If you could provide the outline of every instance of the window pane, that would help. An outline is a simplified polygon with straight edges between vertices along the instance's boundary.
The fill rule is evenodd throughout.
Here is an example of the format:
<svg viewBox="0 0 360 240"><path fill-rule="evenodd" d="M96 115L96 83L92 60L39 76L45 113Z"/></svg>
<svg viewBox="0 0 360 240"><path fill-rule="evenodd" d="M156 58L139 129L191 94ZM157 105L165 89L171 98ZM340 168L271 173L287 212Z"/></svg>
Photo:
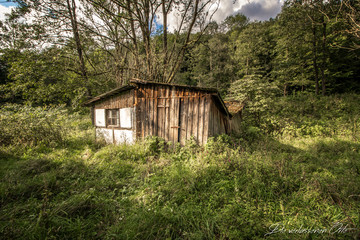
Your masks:
<svg viewBox="0 0 360 240"><path fill-rule="evenodd" d="M119 126L119 110L108 110L107 113L108 113L107 116L107 121L108 125L113 126Z"/></svg>

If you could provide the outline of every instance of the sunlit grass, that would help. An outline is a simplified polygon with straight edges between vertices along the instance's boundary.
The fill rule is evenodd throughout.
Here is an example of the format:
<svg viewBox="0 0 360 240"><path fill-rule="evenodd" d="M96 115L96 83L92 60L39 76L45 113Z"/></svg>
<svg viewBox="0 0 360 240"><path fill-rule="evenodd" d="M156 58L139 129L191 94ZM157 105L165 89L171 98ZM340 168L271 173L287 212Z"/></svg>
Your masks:
<svg viewBox="0 0 360 240"><path fill-rule="evenodd" d="M243 135L236 138L225 136L210 140L206 146L200 147L190 140L184 148L170 148L160 138L151 138L133 145L108 145L94 141L94 131L87 115L69 114L68 119L63 121L69 131L61 143L29 145L3 145L0 149L0 200L0 233L6 239L263 239L272 224L280 223L287 229L307 228L312 229L330 229L336 221L357 229L337 234L294 234L278 233L265 237L269 239L354 239L359 234L360 220L360 143L353 134L345 135L343 129L352 133L358 130L349 128L352 117L360 112L352 111L351 115L331 126L336 130L331 137L326 131L301 132L304 135L294 136L300 132L292 129L281 135L267 134L248 123ZM283 101L281 109L292 108L276 116L296 119L301 111L311 114L309 109L294 111L295 107L288 106ZM323 115L313 116L314 126ZM304 101L291 100L293 104L303 105ZM343 106L349 104L336 98ZM342 111L348 114L349 110L345 106ZM313 99L313 106L318 103Z"/></svg>

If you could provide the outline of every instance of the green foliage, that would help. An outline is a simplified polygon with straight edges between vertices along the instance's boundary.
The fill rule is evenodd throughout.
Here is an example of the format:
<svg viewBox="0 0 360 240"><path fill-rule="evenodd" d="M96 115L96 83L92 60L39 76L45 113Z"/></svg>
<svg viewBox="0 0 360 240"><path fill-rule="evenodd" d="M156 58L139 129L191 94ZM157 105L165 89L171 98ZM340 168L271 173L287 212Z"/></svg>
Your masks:
<svg viewBox="0 0 360 240"><path fill-rule="evenodd" d="M223 24L228 32L232 33L235 32L239 32L243 30L249 23L249 19L244 15L240 13L237 13L237 14L226 17Z"/></svg>
<svg viewBox="0 0 360 240"><path fill-rule="evenodd" d="M62 137L64 143L56 146L36 145L25 147L15 144L0 147L0 234L7 239L251 239L264 239L271 225L280 223L287 229L330 229L336 221L355 229L360 227L359 211L360 173L360 146L358 135L360 110L357 104L359 96L351 94L328 97L320 97L312 95L278 98L265 116L272 124L255 126L244 117L240 137L223 135L210 139L205 146L199 146L192 139L183 147L170 148L157 136L132 145L102 145L94 141L93 130L88 116L56 109L43 111L46 116L53 112L61 123L67 119L68 133ZM268 235L267 239L355 239L359 230L349 230L343 233L325 234L308 233L300 234L279 233ZM325 126L330 123L335 132L329 136L321 132L297 134L321 123ZM14 106L7 106L7 117L20 114ZM275 125L285 126L285 130L274 139ZM31 112L42 111L31 107ZM289 130L289 122L294 130Z"/></svg>
<svg viewBox="0 0 360 240"><path fill-rule="evenodd" d="M64 115L65 110L61 108L34 108L26 106L14 105L3 105L0 111L0 145L27 145L31 146L36 145L43 144L47 145L52 144L62 143L65 134L64 127L59 123L64 122L63 113Z"/></svg>
<svg viewBox="0 0 360 240"><path fill-rule="evenodd" d="M357 103L360 99L358 99L358 95L349 94L330 96L319 98L312 94L301 94L284 98L279 98L273 102L263 119L261 129L266 133L275 136L281 135L295 137L299 136L304 137L323 137L346 136L350 136L355 139L358 139L359 130L359 113L360 109ZM295 111L298 114L294 115Z"/></svg>
<svg viewBox="0 0 360 240"><path fill-rule="evenodd" d="M265 79L258 75L246 75L241 79L236 81L231 84L227 98L231 100L237 100L241 102L246 104L246 110L244 110L250 114L247 116L252 117L256 124L260 124L261 118L264 113L268 111L274 100L274 98L279 92L277 87L272 83L270 83Z"/></svg>
<svg viewBox="0 0 360 240"><path fill-rule="evenodd" d="M272 28L273 22L257 22L248 25L243 31L241 31L235 40L234 46L236 50L233 57L237 66L237 76L241 78L247 75L261 75L261 77L267 77L272 68L272 63L273 53L272 49L274 48L275 43L270 31Z"/></svg>

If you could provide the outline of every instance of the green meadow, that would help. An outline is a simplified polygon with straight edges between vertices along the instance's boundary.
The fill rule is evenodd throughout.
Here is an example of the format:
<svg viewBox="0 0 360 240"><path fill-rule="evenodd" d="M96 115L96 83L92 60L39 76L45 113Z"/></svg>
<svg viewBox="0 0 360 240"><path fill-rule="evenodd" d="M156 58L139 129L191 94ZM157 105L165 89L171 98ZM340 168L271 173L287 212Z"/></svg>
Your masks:
<svg viewBox="0 0 360 240"><path fill-rule="evenodd" d="M84 109L75 112L62 106L40 108L7 104L0 109L0 234L2 239L360 239L360 95L350 94L323 96L305 94L300 96L290 96L278 98L265 113L255 117L245 110L240 134L236 136L223 135L210 139L205 146L199 146L192 139L183 147L169 145L159 138L150 137L133 145L107 145L100 141L96 142L88 110Z"/></svg>

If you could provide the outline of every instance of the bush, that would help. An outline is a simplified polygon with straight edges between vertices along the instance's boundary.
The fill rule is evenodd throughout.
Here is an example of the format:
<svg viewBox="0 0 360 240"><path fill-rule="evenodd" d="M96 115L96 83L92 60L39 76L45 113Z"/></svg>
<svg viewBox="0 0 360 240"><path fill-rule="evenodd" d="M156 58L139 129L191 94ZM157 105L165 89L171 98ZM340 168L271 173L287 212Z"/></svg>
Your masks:
<svg viewBox="0 0 360 240"><path fill-rule="evenodd" d="M89 137L93 132L88 116L78 113L58 115L59 119L52 121L66 128L65 143L56 147L41 146L22 148L0 145L0 234L5 239L357 239L359 226L360 159L360 143L350 135L343 136L346 131L358 135L360 110L358 106L351 101L358 98L350 95L342 100L333 96L304 99L299 97L279 99L260 126L253 126L245 116L239 137L223 135L208 139L207 145L200 146L191 138L184 147L172 146L159 137L149 137L132 145L94 145L95 139ZM272 225L279 224L287 229L330 229L336 223L343 223L347 232L332 234L302 234L276 233L265 237ZM16 114L25 118L24 111L2 108L1 113ZM62 109L38 109L48 119L51 111L58 113ZM329 132L331 123L336 132ZM2 120L9 118L3 114Z"/></svg>
<svg viewBox="0 0 360 240"><path fill-rule="evenodd" d="M252 120L251 112L245 111L244 114L243 126L246 126L243 134L248 135L249 126L255 126L260 128L262 133L274 137L287 136L296 137L300 136L307 137L332 137L337 135L350 136L357 140L359 126L360 106L356 103L360 101L359 96L354 94L350 94L327 96L317 96L313 94L304 94L296 96L290 96L278 98L270 104L266 111L264 111L260 126ZM251 133L249 135L255 135Z"/></svg>
<svg viewBox="0 0 360 240"><path fill-rule="evenodd" d="M4 105L0 110L0 145L22 145L31 146L43 144L47 145L59 143L63 142L65 132L64 129L64 113L67 111L60 107L48 108L13 105Z"/></svg>

